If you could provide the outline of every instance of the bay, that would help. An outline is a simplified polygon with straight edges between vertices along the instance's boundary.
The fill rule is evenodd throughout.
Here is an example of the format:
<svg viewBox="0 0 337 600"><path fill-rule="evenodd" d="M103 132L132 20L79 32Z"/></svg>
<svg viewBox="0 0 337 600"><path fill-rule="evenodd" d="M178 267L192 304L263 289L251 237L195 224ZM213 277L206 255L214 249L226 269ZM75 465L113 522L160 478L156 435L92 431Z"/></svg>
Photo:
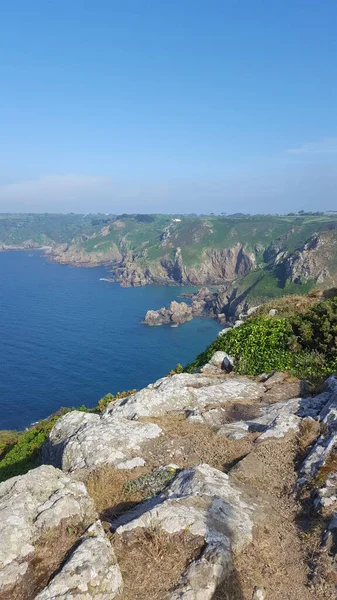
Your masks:
<svg viewBox="0 0 337 600"><path fill-rule="evenodd" d="M166 326L149 327L141 323L146 311L167 305L184 291L195 291L196 288L155 286L122 289L119 284L100 281L108 275L105 268L75 268L50 262L38 252L0 252L0 429L22 429L32 423L53 413L61 406L93 406L106 393L143 387L165 374L178 363L187 364L215 338L221 326L212 319L196 319L175 328Z"/></svg>

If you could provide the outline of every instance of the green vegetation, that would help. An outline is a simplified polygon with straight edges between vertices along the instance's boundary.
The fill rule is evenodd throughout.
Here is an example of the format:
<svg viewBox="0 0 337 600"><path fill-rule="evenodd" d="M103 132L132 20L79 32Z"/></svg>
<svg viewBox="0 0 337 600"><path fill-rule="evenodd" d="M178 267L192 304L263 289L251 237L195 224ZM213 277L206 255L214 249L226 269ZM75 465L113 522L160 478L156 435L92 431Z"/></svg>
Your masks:
<svg viewBox="0 0 337 600"><path fill-rule="evenodd" d="M50 431L58 419L70 409L61 409L58 414L40 422L29 429L21 433L16 433L16 439L8 440L8 444L3 447L0 463L0 482L14 476L23 474L32 468L36 467L39 463L40 451L42 446L47 439Z"/></svg>
<svg viewBox="0 0 337 600"><path fill-rule="evenodd" d="M255 259L256 267L242 277L236 276L233 287L257 303L286 294L306 294L315 286L319 269L316 261L312 261L318 271L312 275L312 279L297 277L295 282L291 280L283 260L275 262L275 258L280 252L293 253L311 239L314 233L324 232L331 235L326 242L326 264L322 265L331 276L331 285L337 271L337 252L334 240L337 227L337 214L307 213L300 214L280 215L207 215L199 216L194 214L186 215L139 214L105 215L6 214L0 215L0 245L23 248L47 245L54 247L54 256L65 262L80 264L118 264L123 260L132 261L135 267L148 272L155 278L162 276L162 265L174 260L177 248L181 250L182 259L187 271L197 269L215 249L227 249L241 246ZM68 250L62 245L67 244Z"/></svg>
<svg viewBox="0 0 337 600"><path fill-rule="evenodd" d="M119 392L118 391L116 395L114 395L110 393L106 394L103 398L100 399L96 408L96 412L101 413L106 408L109 403L125 398L129 397L137 391L136 389L132 389L127 391Z"/></svg>
<svg viewBox="0 0 337 600"><path fill-rule="evenodd" d="M185 371L192 372L209 361L215 352L219 350L227 352L236 360L236 372L245 374L256 375L265 371L269 372L274 369L281 370L288 370L291 366L291 356L286 343L292 332L291 328L285 319L278 319L270 317L254 317L239 327L231 330L225 335L215 340L203 353L199 354L195 361L186 367Z"/></svg>
<svg viewBox="0 0 337 600"><path fill-rule="evenodd" d="M52 428L60 417L69 412L74 410L86 412L98 413L102 412L109 402L127 397L137 390L131 390L126 392L119 392L115 395L109 394L100 399L97 406L93 408L88 408L83 405L76 408L62 408L58 412L47 419L40 421L23 432L9 431L0 431L0 482L5 480L11 477L23 474L36 467L40 464L41 456L41 449L47 438Z"/></svg>
<svg viewBox="0 0 337 600"><path fill-rule="evenodd" d="M185 368L185 372L193 372L208 362L214 353L219 350L227 352L235 359L235 371L241 374L257 375L263 372L269 372L273 370L288 371L296 376L316 382L333 373L337 373L337 296L322 302L319 302L305 312L297 315L295 303L292 315L288 304L288 318L277 316L273 317L262 315L251 318L239 327L231 330L223 336L215 341L189 365Z"/></svg>

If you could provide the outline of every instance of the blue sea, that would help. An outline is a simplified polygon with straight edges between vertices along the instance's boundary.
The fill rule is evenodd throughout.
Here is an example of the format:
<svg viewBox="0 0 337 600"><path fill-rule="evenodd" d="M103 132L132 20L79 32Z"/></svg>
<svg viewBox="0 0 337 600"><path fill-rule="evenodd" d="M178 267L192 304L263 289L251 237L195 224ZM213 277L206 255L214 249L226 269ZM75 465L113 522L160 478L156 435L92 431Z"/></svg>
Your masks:
<svg viewBox="0 0 337 600"><path fill-rule="evenodd" d="M116 284L99 280L109 275L104 268L77 268L51 263L40 252L0 252L0 429L22 429L54 412L61 406L96 405L98 400L107 393L142 387L164 375L178 363L187 364L215 338L220 327L213 319L195 319L176 328L165 326L151 328L141 323L146 311L166 305L184 291L192 291L192 288L178 287L149 286L137 288L123 288Z"/></svg>

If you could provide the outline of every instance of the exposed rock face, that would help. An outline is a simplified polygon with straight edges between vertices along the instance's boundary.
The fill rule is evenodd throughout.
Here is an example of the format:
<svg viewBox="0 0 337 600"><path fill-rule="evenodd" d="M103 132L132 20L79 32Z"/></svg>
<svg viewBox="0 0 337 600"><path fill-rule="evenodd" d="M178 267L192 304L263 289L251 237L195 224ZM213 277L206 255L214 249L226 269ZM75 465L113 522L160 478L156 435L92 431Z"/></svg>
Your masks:
<svg viewBox="0 0 337 600"><path fill-rule="evenodd" d="M159 436L162 430L156 425L151 423L139 423L122 418L117 421L111 418L107 412L103 418L97 415L73 411L60 418L55 425L44 448L43 457L44 461L60 468L67 472L84 469L91 470L103 464L112 464L121 469L144 464L143 460L138 455L142 443Z"/></svg>
<svg viewBox="0 0 337 600"><path fill-rule="evenodd" d="M51 260L64 264L70 264L74 266L91 267L95 267L101 265L110 265L122 260L122 255L117 245L113 244L109 250L100 251L99 245L95 248L93 252L86 252L81 248L75 245L69 245L65 243L60 245L51 247L45 251Z"/></svg>
<svg viewBox="0 0 337 600"><path fill-rule="evenodd" d="M175 301L172 301L168 308L162 308L156 311L152 310L147 311L144 319L144 323L148 325L153 326L165 324L178 324L183 323L192 319L193 317L192 308L184 302L179 303Z"/></svg>
<svg viewBox="0 0 337 600"><path fill-rule="evenodd" d="M318 471L326 462L328 458L335 449L337 444L337 378L331 376L326 383L326 391L317 397L322 409L319 414L319 420L324 424L324 433L320 436L300 469L300 473L303 483L316 476Z"/></svg>
<svg viewBox="0 0 337 600"><path fill-rule="evenodd" d="M232 280L237 276L242 276L249 272L255 265L255 255L246 251L242 245L238 244L230 248L218 249L206 249L203 253L199 266L187 266L183 261L180 248L177 249L174 261L162 260L161 263L174 280L181 284L192 285L198 285L209 284L220 285L227 280Z"/></svg>
<svg viewBox="0 0 337 600"><path fill-rule="evenodd" d="M61 527L65 527L86 533L78 549L70 556L69 564L77 563L79 555L86 560L86 572L94 571L97 555L84 549L89 545L87 539L94 532L89 528L98 520L93 501L88 497L85 486L80 482L71 479L52 466L41 466L25 475L13 478L0 485L0 515L2 526L0 553L0 597L31 599L46 585L52 572L50 563L39 567L38 575L35 570L37 564L43 564L43 556L49 552L54 556L60 553L59 560L63 560L65 554L71 548L55 546L55 538L61 538ZM101 600L115 597L112 592L121 587L121 576L113 552L98 523L90 546L97 544L105 547L105 556L102 563L106 567L95 572L95 584L99 589L109 570L110 576L108 593L100 596ZM56 576L59 582L58 595L49 594L48 588L37 598L64 598L78 587L79 598L84 590L78 577L72 577L72 586L62 572ZM93 597L83 595L83 599ZM59 566L56 561L54 568Z"/></svg>
<svg viewBox="0 0 337 600"><path fill-rule="evenodd" d="M316 234L301 248L286 258L284 262L287 277L295 282L311 280L315 280L319 284L327 281L331 285L335 285L337 282L335 270L335 261L337 242L337 230L334 230Z"/></svg>
<svg viewBox="0 0 337 600"><path fill-rule="evenodd" d="M255 267L255 255L246 251L242 244L237 244L231 248L217 249L208 248L204 250L199 264L190 266L184 263L181 248L176 247L174 259L164 257L155 263L149 263L146 268L140 266L137 257L128 251L119 263L113 267L116 279L124 286L157 283L203 286L204 284L221 285L226 281L232 281L235 277L244 275Z"/></svg>
<svg viewBox="0 0 337 600"><path fill-rule="evenodd" d="M210 600L224 574L232 568L233 553L242 550L252 539L253 519L256 508L251 500L246 499L238 486L225 474L207 465L201 465L182 471L170 486L163 493L122 517L114 523L118 535L131 531L139 527L144 528L160 527L170 534L188 529L191 534L204 537L206 545L201 557L187 569L177 587L169 597L173 600L184 598Z"/></svg>
<svg viewBox="0 0 337 600"><path fill-rule="evenodd" d="M200 374L179 374L161 379L136 393L127 399L115 402L108 405L103 414L104 418L113 418L136 419L140 417L155 417L178 411L189 410L211 404L257 399L261 398L265 390L263 385L243 376L239 376L232 378L224 378L220 369L217 377Z"/></svg>
<svg viewBox="0 0 337 600"><path fill-rule="evenodd" d="M190 320L195 317L199 316L208 315L215 316L214 305L218 298L218 294L214 294L206 287L200 289L197 293L191 295L191 305L189 305L184 302L171 302L168 308L162 308L156 311L152 310L148 310L144 319L144 323L148 325L175 324L179 324Z"/></svg>
<svg viewBox="0 0 337 600"><path fill-rule="evenodd" d="M73 597L83 600L111 600L121 593L123 587L121 573L111 546L106 537L101 523L98 521L89 528L59 572L53 577L45 589L36 596L35 600L68 600Z"/></svg>

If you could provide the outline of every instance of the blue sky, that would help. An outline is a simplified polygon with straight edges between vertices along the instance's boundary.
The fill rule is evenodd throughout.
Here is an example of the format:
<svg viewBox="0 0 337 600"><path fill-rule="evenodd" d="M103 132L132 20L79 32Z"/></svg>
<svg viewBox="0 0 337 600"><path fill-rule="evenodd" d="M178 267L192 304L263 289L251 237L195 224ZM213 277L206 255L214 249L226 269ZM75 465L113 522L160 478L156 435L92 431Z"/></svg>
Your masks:
<svg viewBox="0 0 337 600"><path fill-rule="evenodd" d="M337 208L337 0L79 0L2 0L1 4L0 41L0 211L195 212L285 212L303 209L312 210Z"/></svg>

